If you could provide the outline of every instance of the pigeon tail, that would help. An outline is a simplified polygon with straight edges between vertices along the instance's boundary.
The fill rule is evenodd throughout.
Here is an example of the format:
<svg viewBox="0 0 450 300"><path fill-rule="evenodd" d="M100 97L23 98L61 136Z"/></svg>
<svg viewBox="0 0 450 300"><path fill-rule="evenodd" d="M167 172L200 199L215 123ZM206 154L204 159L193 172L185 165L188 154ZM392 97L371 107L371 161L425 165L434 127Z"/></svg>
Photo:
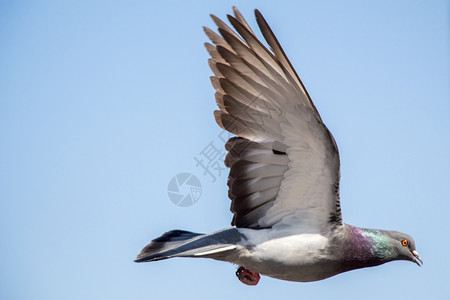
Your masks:
<svg viewBox="0 0 450 300"><path fill-rule="evenodd" d="M221 260L225 252L236 249L236 242L241 239L240 234L233 228L223 230L209 234L202 234L181 230L173 230L165 233L161 236L153 240L146 246L142 250L138 255L135 262L148 262L161 260L176 257L207 257Z"/></svg>
<svg viewBox="0 0 450 300"><path fill-rule="evenodd" d="M153 240L146 246L142 250L136 258L135 262L142 262L155 261L169 258L175 254L174 250L178 248L190 240L203 234L200 234L182 230L172 230Z"/></svg>

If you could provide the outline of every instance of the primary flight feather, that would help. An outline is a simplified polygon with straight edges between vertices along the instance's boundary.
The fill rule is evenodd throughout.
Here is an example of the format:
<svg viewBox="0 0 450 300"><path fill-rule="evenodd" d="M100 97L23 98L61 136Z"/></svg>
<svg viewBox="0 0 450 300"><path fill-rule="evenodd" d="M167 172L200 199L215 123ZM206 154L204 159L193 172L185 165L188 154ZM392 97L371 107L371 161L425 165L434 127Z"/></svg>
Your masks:
<svg viewBox="0 0 450 300"><path fill-rule="evenodd" d="M259 11L255 10L256 20L270 50L260 42L238 10L233 8L235 17L228 15L228 19L235 31L217 17L212 16L220 35L205 27L205 32L213 44L205 43L206 48L211 57L208 62L215 76L211 77L212 84L216 91L215 97L219 110L214 112L215 120L220 127L235 135L224 145L228 152L224 164L230 168L228 181L231 210L234 215L231 227L209 234L200 234L179 230L169 231L146 246L137 257L136 262L145 262L177 257L202 257L231 262L240 266L236 274L243 283L253 286L259 282L260 274L286 280L303 282L320 280L350 270L378 265L395 260L408 260L420 265L422 261L417 252L413 238L401 232L359 228L342 222L339 193L340 165L338 147L332 135L323 122L312 100L269 26Z"/></svg>

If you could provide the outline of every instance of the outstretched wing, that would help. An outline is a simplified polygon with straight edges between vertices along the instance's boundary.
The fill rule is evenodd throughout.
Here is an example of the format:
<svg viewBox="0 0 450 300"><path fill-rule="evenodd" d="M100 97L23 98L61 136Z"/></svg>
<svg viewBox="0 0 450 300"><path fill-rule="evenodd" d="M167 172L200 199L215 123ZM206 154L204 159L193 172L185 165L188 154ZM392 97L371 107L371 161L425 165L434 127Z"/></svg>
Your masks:
<svg viewBox="0 0 450 300"><path fill-rule="evenodd" d="M206 33L214 45L208 43L204 44L211 56L209 64L215 76L211 77L212 84L216 90L215 99L220 110L214 112L216 121L220 127L238 136L229 140L226 145L228 152L225 163L230 168L229 181L229 196L232 201L231 210L234 214L232 224L238 227L259 228L288 225L301 227L306 231L313 232L321 231L330 226L342 224L339 199L339 188L340 166L338 149L333 137L322 121L310 97L270 28L258 10L255 11L257 21L265 39L270 46L271 52L259 41L238 10L234 7L235 17L228 15L229 20L236 32L215 16L211 16L218 27L219 35L205 27Z"/></svg>

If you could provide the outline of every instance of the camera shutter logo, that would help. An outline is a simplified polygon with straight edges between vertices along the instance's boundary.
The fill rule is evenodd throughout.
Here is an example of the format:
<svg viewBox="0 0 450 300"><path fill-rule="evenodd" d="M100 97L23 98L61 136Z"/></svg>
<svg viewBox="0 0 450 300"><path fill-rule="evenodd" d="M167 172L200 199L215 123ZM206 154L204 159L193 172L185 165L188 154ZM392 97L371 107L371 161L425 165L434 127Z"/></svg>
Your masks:
<svg viewBox="0 0 450 300"><path fill-rule="evenodd" d="M168 195L170 200L176 205L182 207L188 207L194 205L198 201L201 196L202 191L202 187L200 182L198 178L194 175L190 173L180 173L172 178L169 182L168 187Z"/></svg>

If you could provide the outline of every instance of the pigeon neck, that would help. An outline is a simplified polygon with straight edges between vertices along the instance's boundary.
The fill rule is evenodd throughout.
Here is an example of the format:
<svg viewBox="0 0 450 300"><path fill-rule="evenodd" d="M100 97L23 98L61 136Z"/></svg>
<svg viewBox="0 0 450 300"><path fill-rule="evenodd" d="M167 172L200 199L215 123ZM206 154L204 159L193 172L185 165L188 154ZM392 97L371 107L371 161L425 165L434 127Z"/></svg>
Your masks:
<svg viewBox="0 0 450 300"><path fill-rule="evenodd" d="M351 225L346 225L347 231L347 242L344 246L344 267L347 268L352 269L379 265L384 263L390 261L394 254L394 250L389 238L384 231L380 230L359 228Z"/></svg>

